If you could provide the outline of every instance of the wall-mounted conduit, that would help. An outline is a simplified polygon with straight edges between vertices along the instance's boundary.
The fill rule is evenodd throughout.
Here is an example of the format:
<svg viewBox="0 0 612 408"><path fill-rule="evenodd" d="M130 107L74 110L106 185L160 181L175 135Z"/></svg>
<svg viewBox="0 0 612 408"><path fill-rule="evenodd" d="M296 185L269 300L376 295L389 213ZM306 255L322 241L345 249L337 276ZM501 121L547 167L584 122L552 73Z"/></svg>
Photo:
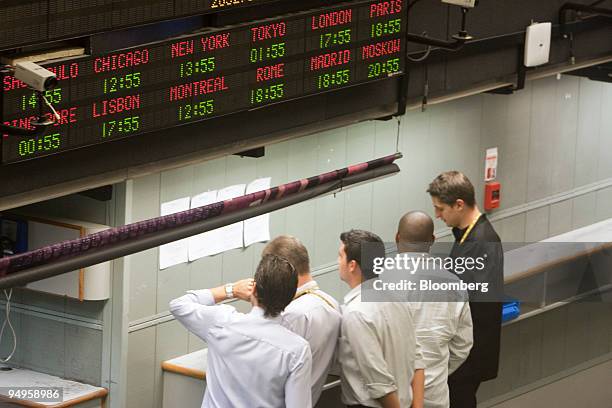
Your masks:
<svg viewBox="0 0 612 408"><path fill-rule="evenodd" d="M62 242L33 251L0 259L0 289L15 287L114 259L198 234L325 195L340 192L343 188L398 173L401 169L393 162L402 157L401 152L388 156L309 178L296 181L244 196L181 212L110 229L78 239Z"/></svg>

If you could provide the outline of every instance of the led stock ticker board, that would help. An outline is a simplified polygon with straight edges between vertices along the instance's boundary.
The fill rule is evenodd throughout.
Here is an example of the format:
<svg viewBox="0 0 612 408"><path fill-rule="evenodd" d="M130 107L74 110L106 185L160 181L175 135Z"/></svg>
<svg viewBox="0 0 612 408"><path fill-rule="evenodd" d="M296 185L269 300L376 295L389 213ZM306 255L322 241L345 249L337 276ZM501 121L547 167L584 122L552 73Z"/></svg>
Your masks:
<svg viewBox="0 0 612 408"><path fill-rule="evenodd" d="M55 72L59 81L56 88L46 92L46 96L61 116L61 120L37 137L2 135L2 163L16 162L127 137L147 137L142 134L235 112L255 109L271 104L386 78L403 72L405 60L406 3L401 0L345 2L336 6L190 35L97 56L89 56L42 65ZM36 94L12 76L3 79L3 123L14 126L29 127L29 121L38 114Z"/></svg>

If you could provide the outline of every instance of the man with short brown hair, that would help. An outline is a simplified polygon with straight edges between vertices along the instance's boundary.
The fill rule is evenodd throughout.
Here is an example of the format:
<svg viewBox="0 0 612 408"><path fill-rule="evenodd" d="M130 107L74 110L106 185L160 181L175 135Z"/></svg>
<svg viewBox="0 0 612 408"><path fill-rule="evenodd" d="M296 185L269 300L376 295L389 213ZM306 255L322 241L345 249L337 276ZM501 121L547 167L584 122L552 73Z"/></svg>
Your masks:
<svg viewBox="0 0 612 408"><path fill-rule="evenodd" d="M227 408L275 407L312 408L310 387L311 371L311 352L307 341L280 325L280 314L292 300L297 286L298 278L295 269L286 259L273 255L263 256L253 279L247 279L211 289L190 291L185 295L169 302L170 311L176 319L208 345L206 387L202 408ZM253 307L249 314L238 313L233 306L217 303L234 297L251 302Z"/></svg>
<svg viewBox="0 0 612 408"><path fill-rule="evenodd" d="M482 258L485 266L481 271L475 268L461 273L455 273L466 283L487 283L491 289L487 295L477 292L470 292L470 307L473 323L473 333L474 343L468 359L449 377L450 404L451 408L476 408L476 394L481 382L497 377L499 361L502 308L501 297L503 290L503 251L500 239L485 215L481 213L476 203L473 184L462 172L450 171L439 175L431 182L427 191L431 197L436 216L452 229L455 240L450 256L455 259Z"/></svg>
<svg viewBox="0 0 612 408"><path fill-rule="evenodd" d="M334 360L340 330L341 318L339 305L335 299L320 289L310 272L308 250L295 236L281 235L268 243L262 252L262 256L273 254L288 260L295 268L298 274L298 287L293 300L285 309L282 315L281 324L293 332L303 337L310 344L312 355L312 402L314 406L318 400Z"/></svg>
<svg viewBox="0 0 612 408"><path fill-rule="evenodd" d="M342 400L348 407L362 408L366 407L385 408L422 408L424 387L423 357L416 336L416 327L412 311L405 302L370 302L362 300L362 285L377 276L374 270L375 259L385 258L384 242L375 234L361 230L352 230L341 234L338 256L339 277L352 289L344 298L342 327L339 349L339 360L342 370L341 380Z"/></svg>

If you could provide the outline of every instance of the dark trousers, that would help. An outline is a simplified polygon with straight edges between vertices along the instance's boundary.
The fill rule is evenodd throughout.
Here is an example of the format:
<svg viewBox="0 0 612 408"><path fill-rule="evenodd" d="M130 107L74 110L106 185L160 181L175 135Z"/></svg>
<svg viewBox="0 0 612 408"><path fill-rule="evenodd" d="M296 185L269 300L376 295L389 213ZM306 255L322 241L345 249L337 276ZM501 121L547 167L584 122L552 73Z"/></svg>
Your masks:
<svg viewBox="0 0 612 408"><path fill-rule="evenodd" d="M450 408L476 408L477 406L476 394L481 382L480 378L474 377L454 378L452 374L448 380L450 400Z"/></svg>

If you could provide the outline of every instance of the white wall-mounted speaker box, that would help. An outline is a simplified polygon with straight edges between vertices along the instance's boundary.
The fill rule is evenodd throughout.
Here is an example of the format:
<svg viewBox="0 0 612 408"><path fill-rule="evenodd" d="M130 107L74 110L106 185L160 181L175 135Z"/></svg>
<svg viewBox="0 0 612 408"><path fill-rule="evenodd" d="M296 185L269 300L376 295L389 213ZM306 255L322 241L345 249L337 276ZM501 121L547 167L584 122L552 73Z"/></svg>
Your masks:
<svg viewBox="0 0 612 408"><path fill-rule="evenodd" d="M552 24L549 22L545 23L535 23L527 27L526 34L524 58L524 65L527 67L533 67L542 65L549 62L551 41Z"/></svg>

